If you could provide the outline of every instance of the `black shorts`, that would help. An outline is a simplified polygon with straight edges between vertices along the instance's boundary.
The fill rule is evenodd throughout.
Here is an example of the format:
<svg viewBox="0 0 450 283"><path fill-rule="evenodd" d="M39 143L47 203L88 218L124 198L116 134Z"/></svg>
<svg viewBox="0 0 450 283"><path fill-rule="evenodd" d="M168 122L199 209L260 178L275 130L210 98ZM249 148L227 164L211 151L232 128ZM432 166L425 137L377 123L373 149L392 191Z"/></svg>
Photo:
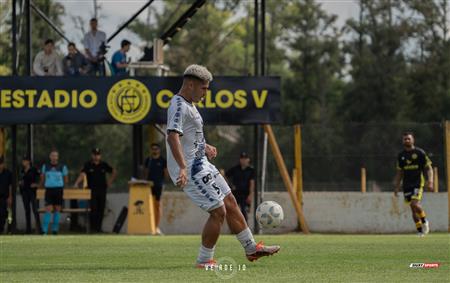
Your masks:
<svg viewBox="0 0 450 283"><path fill-rule="evenodd" d="M155 197L157 201L160 201L162 193L162 191L163 187L161 186L153 186L152 189L152 193Z"/></svg>
<svg viewBox="0 0 450 283"><path fill-rule="evenodd" d="M405 188L403 189L404 195L404 199L406 203L410 203L412 199L413 200L421 201L423 193L423 187L408 187L410 188Z"/></svg>
<svg viewBox="0 0 450 283"><path fill-rule="evenodd" d="M46 188L45 193L45 204L46 206L51 205L57 205L61 206L63 203L63 188Z"/></svg>

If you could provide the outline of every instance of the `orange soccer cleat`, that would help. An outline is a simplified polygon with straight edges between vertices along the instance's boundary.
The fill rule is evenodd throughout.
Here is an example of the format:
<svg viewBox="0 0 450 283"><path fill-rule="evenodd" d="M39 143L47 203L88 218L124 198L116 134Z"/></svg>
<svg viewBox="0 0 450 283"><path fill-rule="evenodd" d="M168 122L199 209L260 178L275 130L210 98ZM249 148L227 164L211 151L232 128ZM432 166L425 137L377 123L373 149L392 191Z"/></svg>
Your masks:
<svg viewBox="0 0 450 283"><path fill-rule="evenodd" d="M260 258L261 257L268 256L272 255L276 253L280 250L280 246L276 245L272 246L264 246L264 243L261 241L257 243L256 248L256 252L252 254L247 254L246 256L248 260L252 262Z"/></svg>
<svg viewBox="0 0 450 283"><path fill-rule="evenodd" d="M208 270L213 269L217 267L217 261L213 259L211 259L206 262L197 263L196 266L197 268L202 269Z"/></svg>

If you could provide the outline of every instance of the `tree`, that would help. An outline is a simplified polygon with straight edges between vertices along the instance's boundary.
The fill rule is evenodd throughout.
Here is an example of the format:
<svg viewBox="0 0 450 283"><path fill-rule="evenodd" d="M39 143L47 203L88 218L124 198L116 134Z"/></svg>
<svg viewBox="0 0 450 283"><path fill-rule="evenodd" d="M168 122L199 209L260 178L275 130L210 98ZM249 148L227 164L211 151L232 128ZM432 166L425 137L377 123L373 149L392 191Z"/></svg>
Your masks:
<svg viewBox="0 0 450 283"><path fill-rule="evenodd" d="M339 42L340 35L335 24L336 16L327 14L318 3L312 0L296 0L283 3L284 10L283 21L283 42L289 50L288 57L289 65L292 75L287 79L283 88L284 94L283 106L287 123L300 122L326 122L332 119L333 109L332 105L336 99L339 76L342 66L342 60Z"/></svg>
<svg viewBox="0 0 450 283"><path fill-rule="evenodd" d="M351 79L346 90L340 112L344 113L344 120L360 122L379 121L397 121L405 118L408 107L409 109L407 94L407 65L403 51L410 33L410 27L406 19L402 17L405 10L401 0L360 0L361 16L359 22L352 19L347 21L347 26L350 35L353 35L353 39L349 40L346 45L346 51L351 61Z"/></svg>
<svg viewBox="0 0 450 283"><path fill-rule="evenodd" d="M412 107L409 113L409 119L417 121L439 121L450 116L450 42L448 36L449 29L448 22L449 3L445 0L423 1L407 1L409 7L412 11L411 22L414 27L415 32L414 37L417 43L410 57L409 84L408 90L412 98Z"/></svg>

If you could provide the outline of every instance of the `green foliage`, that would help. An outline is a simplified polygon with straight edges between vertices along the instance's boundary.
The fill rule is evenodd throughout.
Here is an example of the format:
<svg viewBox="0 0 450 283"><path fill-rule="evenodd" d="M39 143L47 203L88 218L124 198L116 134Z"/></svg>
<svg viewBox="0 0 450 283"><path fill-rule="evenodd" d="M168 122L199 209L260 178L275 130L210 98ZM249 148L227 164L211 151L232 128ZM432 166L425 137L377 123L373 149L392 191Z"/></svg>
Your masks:
<svg viewBox="0 0 450 283"><path fill-rule="evenodd" d="M284 6L283 37L284 42L291 52L288 56L289 62L289 68L292 74L286 81L283 90L283 107L286 112L285 118L289 123L296 122L328 122L331 118L333 106L329 104L334 100L337 76L341 69L342 58L339 46L339 39L340 35L335 26L336 16L327 14L316 1L308 0L288 1Z"/></svg>

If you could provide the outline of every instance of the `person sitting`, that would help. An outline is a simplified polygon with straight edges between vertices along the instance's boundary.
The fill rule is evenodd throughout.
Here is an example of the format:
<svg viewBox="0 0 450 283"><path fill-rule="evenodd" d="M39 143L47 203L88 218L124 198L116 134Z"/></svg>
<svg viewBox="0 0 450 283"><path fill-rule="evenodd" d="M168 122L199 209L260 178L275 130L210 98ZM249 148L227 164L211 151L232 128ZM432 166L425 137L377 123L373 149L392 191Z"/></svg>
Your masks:
<svg viewBox="0 0 450 283"><path fill-rule="evenodd" d="M86 58L77 49L75 43L71 42L68 45L68 52L67 56L64 57L63 62L64 75L69 76L77 76L84 75L88 72L88 68L89 64Z"/></svg>
<svg viewBox="0 0 450 283"><path fill-rule="evenodd" d="M40 76L59 76L63 75L60 56L54 49L54 41L51 39L47 39L44 44L43 50L38 53L35 58L33 64L33 71L35 75Z"/></svg>

